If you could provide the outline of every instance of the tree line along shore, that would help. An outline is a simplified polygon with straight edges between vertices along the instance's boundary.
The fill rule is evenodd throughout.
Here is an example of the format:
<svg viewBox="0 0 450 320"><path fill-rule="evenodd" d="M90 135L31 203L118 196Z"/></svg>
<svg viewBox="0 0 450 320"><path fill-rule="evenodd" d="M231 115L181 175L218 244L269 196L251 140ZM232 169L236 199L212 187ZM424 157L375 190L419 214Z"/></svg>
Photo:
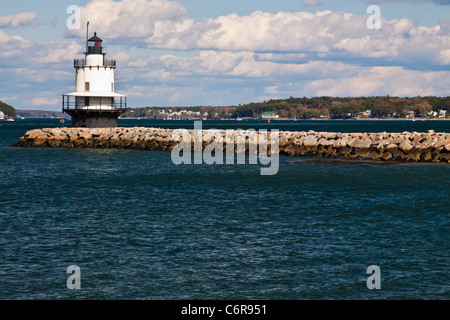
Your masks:
<svg viewBox="0 0 450 320"><path fill-rule="evenodd" d="M392 97L388 96L376 97L349 97L345 98L324 96L324 97L276 99L260 102L256 102L235 106L158 107L144 107L129 109L122 118L182 119L200 118L205 119L232 119L243 118L256 119L260 118L283 119L384 119L421 118L443 119L450 118L450 97Z"/></svg>

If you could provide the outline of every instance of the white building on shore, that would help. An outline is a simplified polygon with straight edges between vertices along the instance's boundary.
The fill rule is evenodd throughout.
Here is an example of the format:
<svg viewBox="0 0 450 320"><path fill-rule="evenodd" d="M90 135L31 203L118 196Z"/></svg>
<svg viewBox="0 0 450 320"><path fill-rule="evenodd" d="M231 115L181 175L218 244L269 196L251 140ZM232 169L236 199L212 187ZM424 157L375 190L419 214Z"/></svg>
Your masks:
<svg viewBox="0 0 450 320"><path fill-rule="evenodd" d="M279 118L279 115L278 115L273 112L264 112L258 116L261 119L275 119Z"/></svg>

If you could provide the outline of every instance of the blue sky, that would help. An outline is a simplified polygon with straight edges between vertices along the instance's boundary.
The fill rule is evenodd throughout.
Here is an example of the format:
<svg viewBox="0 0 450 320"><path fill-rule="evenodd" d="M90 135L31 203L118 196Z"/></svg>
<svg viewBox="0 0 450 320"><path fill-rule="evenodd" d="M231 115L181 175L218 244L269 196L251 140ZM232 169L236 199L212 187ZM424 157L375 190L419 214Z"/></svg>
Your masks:
<svg viewBox="0 0 450 320"><path fill-rule="evenodd" d="M86 21L90 21L91 31L97 31L108 49L108 57L117 59L116 90L129 96L129 107L149 106L229 105L294 96L350 96L391 95L406 96L429 95L447 96L450 92L450 0L350 0L346 1L326 0L235 0L221 1L199 0L122 0L42 1L19 0L0 3L0 100L20 109L60 110L61 94L74 91L73 59L82 55ZM70 31L65 24L69 16L66 11L70 5L78 5L81 9L82 29ZM366 23L369 16L366 9L371 5L377 5L381 11L381 30L369 30Z"/></svg>

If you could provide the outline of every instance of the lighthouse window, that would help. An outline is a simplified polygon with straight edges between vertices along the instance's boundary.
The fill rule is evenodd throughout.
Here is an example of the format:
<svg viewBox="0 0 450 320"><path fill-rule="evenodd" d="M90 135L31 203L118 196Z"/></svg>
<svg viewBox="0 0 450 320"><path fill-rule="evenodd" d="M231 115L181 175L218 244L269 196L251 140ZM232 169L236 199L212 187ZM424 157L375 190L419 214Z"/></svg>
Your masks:
<svg viewBox="0 0 450 320"><path fill-rule="evenodd" d="M114 92L114 83L111 83L111 91Z"/></svg>
<svg viewBox="0 0 450 320"><path fill-rule="evenodd" d="M89 82L85 82L85 91L90 91L90 83Z"/></svg>
<svg viewBox="0 0 450 320"><path fill-rule="evenodd" d="M89 106L90 104L90 98L89 97L85 97L85 106Z"/></svg>
<svg viewBox="0 0 450 320"><path fill-rule="evenodd" d="M89 47L101 47L101 43L98 41L89 41L88 44Z"/></svg>

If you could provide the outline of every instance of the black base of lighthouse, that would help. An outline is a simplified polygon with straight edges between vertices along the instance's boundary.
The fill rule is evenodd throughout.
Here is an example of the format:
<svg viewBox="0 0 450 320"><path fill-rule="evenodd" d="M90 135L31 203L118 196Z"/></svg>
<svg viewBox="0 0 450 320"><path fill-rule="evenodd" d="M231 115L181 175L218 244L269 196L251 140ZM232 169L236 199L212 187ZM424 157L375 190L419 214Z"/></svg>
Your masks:
<svg viewBox="0 0 450 320"><path fill-rule="evenodd" d="M117 127L117 120L120 115L125 112L122 110L104 110L100 111L92 110L78 110L65 110L72 118L72 127L98 128Z"/></svg>

